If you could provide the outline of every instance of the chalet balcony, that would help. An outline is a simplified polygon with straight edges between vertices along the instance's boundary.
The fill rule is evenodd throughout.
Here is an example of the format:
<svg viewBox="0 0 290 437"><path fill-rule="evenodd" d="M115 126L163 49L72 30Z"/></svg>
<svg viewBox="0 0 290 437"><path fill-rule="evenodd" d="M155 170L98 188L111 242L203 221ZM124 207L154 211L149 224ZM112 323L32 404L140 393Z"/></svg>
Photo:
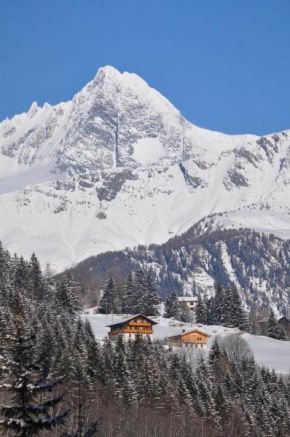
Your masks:
<svg viewBox="0 0 290 437"><path fill-rule="evenodd" d="M153 330L151 329L141 329L137 327L130 327L132 328L127 327L129 328L125 328L114 330L108 333L109 336L111 336L123 333L140 334L153 334Z"/></svg>
<svg viewBox="0 0 290 437"><path fill-rule="evenodd" d="M140 327L140 322L129 322L128 325L131 326ZM153 325L150 323L146 322L142 322L142 328L143 326L146 327L150 327Z"/></svg>

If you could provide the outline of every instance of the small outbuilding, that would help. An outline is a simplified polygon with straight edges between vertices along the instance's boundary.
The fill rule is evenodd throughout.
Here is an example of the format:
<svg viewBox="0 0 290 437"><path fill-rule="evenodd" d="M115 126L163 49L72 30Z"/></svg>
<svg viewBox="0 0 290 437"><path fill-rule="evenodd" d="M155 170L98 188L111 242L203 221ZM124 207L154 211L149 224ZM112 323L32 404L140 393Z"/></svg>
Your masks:
<svg viewBox="0 0 290 437"><path fill-rule="evenodd" d="M140 335L145 338L152 338L154 333L153 326L157 324L157 323L148 317L141 314L137 314L127 319L114 324L108 325L111 330L108 335L111 340L117 340L118 336L122 336L125 342L129 340L135 340L136 336Z"/></svg>
<svg viewBox="0 0 290 437"><path fill-rule="evenodd" d="M170 345L174 347L183 347L206 348L207 346L207 341L210 336L206 333L198 329L194 329L193 330L186 332L184 330L181 334L169 337L168 340Z"/></svg>

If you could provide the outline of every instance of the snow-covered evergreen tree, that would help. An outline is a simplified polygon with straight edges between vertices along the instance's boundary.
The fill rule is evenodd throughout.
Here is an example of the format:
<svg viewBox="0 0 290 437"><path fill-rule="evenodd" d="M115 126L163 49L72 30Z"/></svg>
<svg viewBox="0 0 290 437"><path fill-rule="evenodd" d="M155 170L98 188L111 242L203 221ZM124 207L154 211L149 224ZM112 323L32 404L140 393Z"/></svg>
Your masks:
<svg viewBox="0 0 290 437"><path fill-rule="evenodd" d="M269 313L268 324L268 336L275 339L283 340L287 340L287 338L284 331L283 330L279 325L275 316L273 309L271 308Z"/></svg>
<svg viewBox="0 0 290 437"><path fill-rule="evenodd" d="M130 271L125 281L123 289L122 308L122 312L125 314L135 314L136 312L134 306L135 302L134 301L134 288L133 273L134 272Z"/></svg>
<svg viewBox="0 0 290 437"><path fill-rule="evenodd" d="M200 294L198 297L198 300L196 308L196 322L202 324L207 324L208 315L207 312L207 307L205 302L202 298Z"/></svg>
<svg viewBox="0 0 290 437"><path fill-rule="evenodd" d="M139 269L135 272L134 277L134 289L133 306L133 310L134 308L136 314L139 313L143 313L144 309L144 303L147 290L146 285L146 279L144 271L141 269Z"/></svg>
<svg viewBox="0 0 290 437"><path fill-rule="evenodd" d="M192 323L193 321L193 315L191 311L187 305L186 302L181 302L179 305L179 310L176 318L181 321L187 323Z"/></svg>
<svg viewBox="0 0 290 437"><path fill-rule="evenodd" d="M43 396L51 392L62 381L59 379L51 380L47 380L41 372L41 363L35 361L34 350L35 337L28 332L23 327L23 318L24 316L20 298L20 290L16 290L16 303L14 317L14 323L8 327L10 329L1 332L2 354L2 366L0 380L0 387L9 393L11 397L11 405L0 405L0 414L2 418L0 421L0 427L5 430L14 432L14 435L20 437L28 437L47 429L51 429L56 426L63 423L66 413L62 413L57 415L53 414L54 409L62 401L62 396Z"/></svg>
<svg viewBox="0 0 290 437"><path fill-rule="evenodd" d="M165 303L165 310L164 317L169 318L177 318L180 310L179 305L178 296L175 290L172 290L170 294Z"/></svg>
<svg viewBox="0 0 290 437"><path fill-rule="evenodd" d="M216 288L215 296L214 296L212 304L212 323L216 325L222 325L224 321L224 303L226 298L224 289L223 288L219 283Z"/></svg>
<svg viewBox="0 0 290 437"><path fill-rule="evenodd" d="M145 294L143 297L143 303L142 314L149 316L154 316L158 315L158 310L159 300L157 296L156 290L156 286L155 282L150 274L146 277L145 282Z"/></svg>
<svg viewBox="0 0 290 437"><path fill-rule="evenodd" d="M78 296L77 287L70 272L69 272L57 287L55 295L58 311L61 312L65 310L67 312L72 316L77 316L81 309L80 301Z"/></svg>
<svg viewBox="0 0 290 437"><path fill-rule="evenodd" d="M245 312L243 308L242 301L238 290L235 284L236 283L232 283L228 290L226 291L224 301L224 320L223 322L225 326L232 327L237 327L244 330L249 330L249 324Z"/></svg>
<svg viewBox="0 0 290 437"><path fill-rule="evenodd" d="M99 312L102 314L108 314L115 313L116 288L113 278L109 278L106 282L103 288L102 295L99 308Z"/></svg>
<svg viewBox="0 0 290 437"><path fill-rule="evenodd" d="M33 298L37 300L44 300L46 294L47 288L45 285L45 283L41 269L40 264L35 254L33 253L30 259L30 292L34 294Z"/></svg>

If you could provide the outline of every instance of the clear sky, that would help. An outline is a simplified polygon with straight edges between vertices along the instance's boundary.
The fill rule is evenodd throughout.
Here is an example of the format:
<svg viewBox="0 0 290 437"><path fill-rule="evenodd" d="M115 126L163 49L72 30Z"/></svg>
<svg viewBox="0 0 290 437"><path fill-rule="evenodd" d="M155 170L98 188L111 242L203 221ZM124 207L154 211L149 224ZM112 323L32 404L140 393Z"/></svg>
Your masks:
<svg viewBox="0 0 290 437"><path fill-rule="evenodd" d="M169 99L188 120L200 126L229 133L248 133L265 134L290 128L290 0L0 0L0 120L27 110L34 100L41 105L46 101L52 104L68 100L89 81L93 78L98 68L109 64L122 71L135 72Z"/></svg>

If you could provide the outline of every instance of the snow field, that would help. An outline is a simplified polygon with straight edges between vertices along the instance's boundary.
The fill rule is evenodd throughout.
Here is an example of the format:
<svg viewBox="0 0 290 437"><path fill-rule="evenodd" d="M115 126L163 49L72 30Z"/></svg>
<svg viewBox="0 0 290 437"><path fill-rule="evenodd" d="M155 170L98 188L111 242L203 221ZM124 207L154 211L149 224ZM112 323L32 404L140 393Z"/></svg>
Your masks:
<svg viewBox="0 0 290 437"><path fill-rule="evenodd" d="M274 369L279 373L287 374L290 369L290 342L277 340L266 337L253 335L245 333L241 336L247 341L254 355L255 360L259 365L264 366L270 369ZM160 317L152 317L158 324L154 326L154 339L162 340L167 337L180 334L184 328L187 331L197 328L205 332L210 335L208 342L208 348L209 350L216 336L223 337L232 334L237 334L241 333L238 329L228 328L220 326L209 326L185 324L177 321ZM107 335L110 329L105 326L127 318L127 315L122 316L97 314L93 314L93 310L89 310L87 314L82 315L83 318L87 318L90 322L95 335L96 339L103 340Z"/></svg>

